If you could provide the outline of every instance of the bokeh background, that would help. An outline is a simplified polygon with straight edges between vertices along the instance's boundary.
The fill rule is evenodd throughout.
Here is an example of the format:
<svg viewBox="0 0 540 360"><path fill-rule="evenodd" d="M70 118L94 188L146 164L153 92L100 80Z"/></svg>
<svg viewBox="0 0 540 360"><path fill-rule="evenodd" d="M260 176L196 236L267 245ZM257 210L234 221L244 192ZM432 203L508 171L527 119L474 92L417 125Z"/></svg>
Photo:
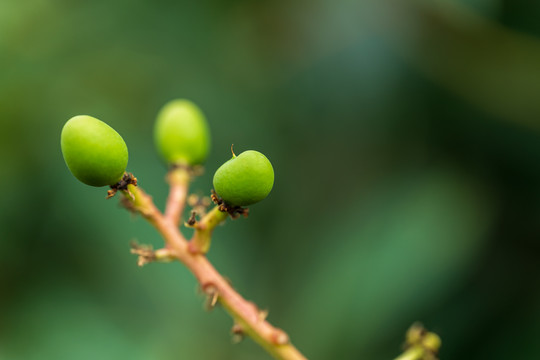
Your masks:
<svg viewBox="0 0 540 360"><path fill-rule="evenodd" d="M161 208L166 197L165 168L154 151L151 128L159 108L172 98L190 98L204 110L213 132L212 151L204 174L191 185L195 193L208 195L214 170L229 157L232 142L237 153L252 148L263 152L272 160L277 178L270 198L252 207L250 218L231 221L217 230L209 257L243 295L270 311L269 321L288 331L294 343L311 359L392 359L399 354L405 331L416 320L443 337L441 359L531 359L540 357L540 2L520 0L459 0L141 1L2 0L0 12L0 359L269 359L250 339L232 346L230 333L231 319L220 309L206 314L192 275L179 264L152 264L139 269L128 245L132 239L159 247L162 240L148 224L119 207L117 199L104 201L106 189L89 188L76 181L65 167L60 150L60 131L65 121L76 114L89 114L104 120L122 134L130 150L129 168Z"/></svg>

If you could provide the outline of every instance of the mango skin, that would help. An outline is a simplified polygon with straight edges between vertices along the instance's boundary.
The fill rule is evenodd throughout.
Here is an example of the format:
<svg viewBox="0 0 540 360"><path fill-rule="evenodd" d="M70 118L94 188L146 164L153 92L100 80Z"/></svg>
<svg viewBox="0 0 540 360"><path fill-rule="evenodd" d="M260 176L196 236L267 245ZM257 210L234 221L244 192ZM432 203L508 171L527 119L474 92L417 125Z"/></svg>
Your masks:
<svg viewBox="0 0 540 360"><path fill-rule="evenodd" d="M162 108L158 114L154 129L154 139L157 150L163 159L169 164L178 164L197 165L203 163L206 159L210 149L210 134L208 125L206 119L201 111L195 104L188 100L182 99L177 99L169 102Z"/></svg>
<svg viewBox="0 0 540 360"><path fill-rule="evenodd" d="M128 149L123 139L115 130L105 123L95 118L85 115L78 115L67 121L62 130L61 137L61 147L64 159L68 168L77 179L88 185L98 187L116 184L122 177L128 164Z"/></svg>
<svg viewBox="0 0 540 360"><path fill-rule="evenodd" d="M274 181L274 170L269 160L262 153L252 150L248 150L234 157L226 162L214 172L213 185L216 192L227 204L235 206L245 206L254 204L266 198L272 189Z"/></svg>

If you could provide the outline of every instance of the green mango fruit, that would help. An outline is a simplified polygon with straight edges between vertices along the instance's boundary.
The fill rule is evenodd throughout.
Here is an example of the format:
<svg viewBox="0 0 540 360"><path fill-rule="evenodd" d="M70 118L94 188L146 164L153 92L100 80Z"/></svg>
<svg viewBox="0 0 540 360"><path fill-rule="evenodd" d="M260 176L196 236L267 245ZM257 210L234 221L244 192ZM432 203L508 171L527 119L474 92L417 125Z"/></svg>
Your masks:
<svg viewBox="0 0 540 360"><path fill-rule="evenodd" d="M68 168L75 177L85 184L98 187L115 184L121 180L128 163L128 150L123 138L112 128L105 123L90 116L80 115L74 117L67 121L62 130L61 137L61 147L64 159Z"/></svg>
<svg viewBox="0 0 540 360"><path fill-rule="evenodd" d="M157 117L154 129L154 138L157 149L164 160L169 164L178 164L197 165L204 162L209 152L210 144L210 135L208 125L204 116L200 109L193 102L183 99L177 99L169 102L161 109Z"/></svg>
<svg viewBox="0 0 540 360"><path fill-rule="evenodd" d="M258 202L266 198L272 189L274 181L274 173L273 168L270 162L262 153L252 150L248 150L236 156L224 163L214 174L213 183L215 191L227 204L235 206L247 206Z"/></svg>

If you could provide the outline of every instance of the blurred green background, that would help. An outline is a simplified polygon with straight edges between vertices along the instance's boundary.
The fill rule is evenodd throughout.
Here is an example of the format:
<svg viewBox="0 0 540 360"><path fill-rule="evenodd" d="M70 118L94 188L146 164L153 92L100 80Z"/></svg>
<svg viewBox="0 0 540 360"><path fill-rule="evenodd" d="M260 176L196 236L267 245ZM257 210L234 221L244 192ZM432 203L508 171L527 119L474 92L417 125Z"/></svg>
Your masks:
<svg viewBox="0 0 540 360"><path fill-rule="evenodd" d="M90 114L110 124L126 139L130 152L129 168L161 208L166 197L165 168L155 153L151 133L156 113L165 102L180 97L194 100L206 114L212 130L212 150L205 174L192 183L193 192L208 195L214 170L229 157L232 142L236 152L256 148L270 157L276 172L276 184L270 198L252 207L249 218L232 221L217 230L209 257L243 295L270 311L269 321L288 331L294 343L311 359L391 359L398 355L407 327L418 320L442 337L441 359L531 359L540 356L540 28L540 2L519 0L429 1L414 0L208 1L132 1L4 0L0 2L0 189L0 359L269 359L250 339L233 346L229 332L232 322L221 309L205 314L192 275L179 264L151 264L140 269L129 251L130 239L160 247L161 239L148 224L119 207L116 199L104 201L106 190L86 187L73 178L64 164L60 150L60 131L65 121L76 114Z"/></svg>

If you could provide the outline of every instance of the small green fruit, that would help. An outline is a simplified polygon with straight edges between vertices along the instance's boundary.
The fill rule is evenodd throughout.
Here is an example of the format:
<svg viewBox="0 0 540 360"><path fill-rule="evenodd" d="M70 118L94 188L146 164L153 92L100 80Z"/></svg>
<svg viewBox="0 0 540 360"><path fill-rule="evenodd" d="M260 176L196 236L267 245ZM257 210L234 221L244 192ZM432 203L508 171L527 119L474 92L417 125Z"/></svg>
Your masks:
<svg viewBox="0 0 540 360"><path fill-rule="evenodd" d="M213 182L214 188L217 194L227 203L234 206L245 206L253 204L262 200L267 197L273 187L274 179L274 173L273 168L269 160L262 153L252 150L248 150L234 157L218 168L214 175Z"/></svg>
<svg viewBox="0 0 540 360"><path fill-rule="evenodd" d="M67 121L62 130L61 137L61 147L64 159L70 171L77 179L86 184L97 187L115 184L123 177L128 161L128 152L126 144L120 135L112 128L103 122L90 116L81 115L74 117Z"/></svg>
<svg viewBox="0 0 540 360"><path fill-rule="evenodd" d="M191 165L195 165L203 163L208 155L210 144L210 134L206 120L200 109L193 103L187 100L181 99L171 101L164 106L160 111L158 115L154 130L154 139L158 151L165 161L170 164L181 163Z"/></svg>

